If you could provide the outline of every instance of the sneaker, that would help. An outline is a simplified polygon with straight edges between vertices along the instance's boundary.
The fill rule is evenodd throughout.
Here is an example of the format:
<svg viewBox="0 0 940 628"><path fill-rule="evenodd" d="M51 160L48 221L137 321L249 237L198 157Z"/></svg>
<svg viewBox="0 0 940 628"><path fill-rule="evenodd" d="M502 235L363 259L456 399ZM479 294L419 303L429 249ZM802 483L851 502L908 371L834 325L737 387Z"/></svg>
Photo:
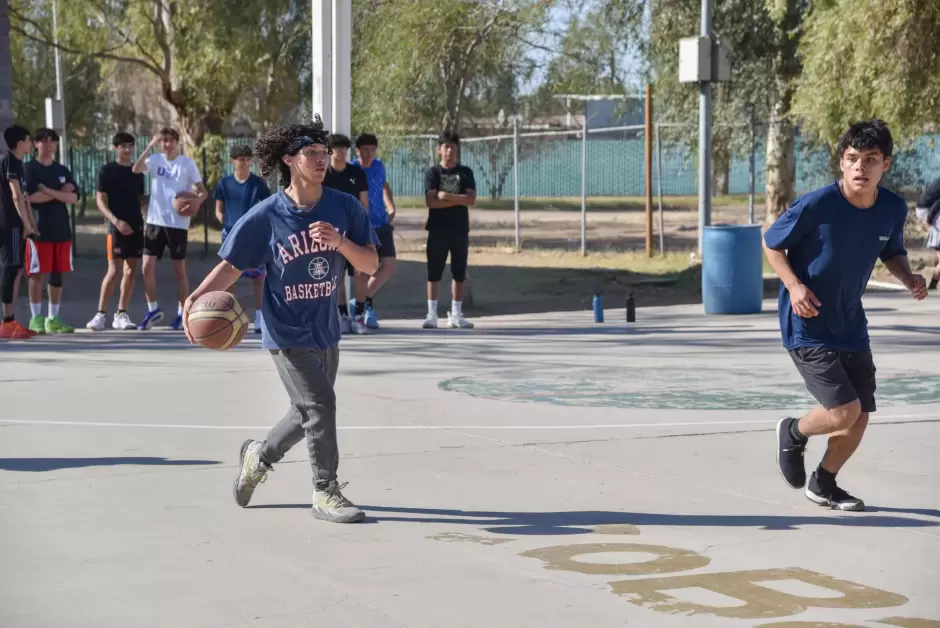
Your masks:
<svg viewBox="0 0 940 628"><path fill-rule="evenodd" d="M174 319L169 326L171 330L178 331L183 329L182 319L182 315L178 314Z"/></svg>
<svg viewBox="0 0 940 628"><path fill-rule="evenodd" d="M351 325L351 329L352 333L359 335L365 335L369 333L369 330L364 321L363 315L357 315L352 321Z"/></svg>
<svg viewBox="0 0 940 628"><path fill-rule="evenodd" d="M437 314L428 313L423 323L422 327L425 329L434 329L438 328L438 318Z"/></svg>
<svg viewBox="0 0 940 628"><path fill-rule="evenodd" d="M105 329L106 321L106 315L100 312L97 312L91 321L86 324L86 328L92 331L102 331Z"/></svg>
<svg viewBox="0 0 940 628"><path fill-rule="evenodd" d="M378 329L379 325L376 312L370 305L367 305L365 310L364 319L365 325L370 329Z"/></svg>
<svg viewBox="0 0 940 628"><path fill-rule="evenodd" d="M160 309L158 309L148 312L142 322L138 327L139 330L149 330L157 323L163 320L164 315Z"/></svg>
<svg viewBox="0 0 940 628"><path fill-rule="evenodd" d="M452 328L467 329L471 329L475 326L471 322L465 319L462 314L454 314L448 311L448 325Z"/></svg>
<svg viewBox="0 0 940 628"><path fill-rule="evenodd" d="M776 457L781 474L787 483L793 488L803 488L806 483L806 476L804 462L804 454L807 442L800 443L791 435L790 426L799 419L787 417L778 421L776 431L778 443Z"/></svg>
<svg viewBox="0 0 940 628"><path fill-rule="evenodd" d="M324 489L314 489L311 515L316 518L337 523L352 523L361 522L365 517L364 512L342 495L341 490L346 487L347 483L340 485L334 480Z"/></svg>
<svg viewBox="0 0 940 628"><path fill-rule="evenodd" d="M133 323L126 312L120 312L115 315L112 325L113 329L118 330L132 330L137 328L137 324Z"/></svg>
<svg viewBox="0 0 940 628"><path fill-rule="evenodd" d="M45 318L41 315L36 315L31 318L27 328L35 335L40 334L44 334L47 332L45 322Z"/></svg>
<svg viewBox="0 0 940 628"><path fill-rule="evenodd" d="M71 326L66 324L57 316L53 317L47 317L44 322L46 334L67 334L74 333L75 329Z"/></svg>
<svg viewBox="0 0 940 628"><path fill-rule="evenodd" d="M240 472L235 482L233 491L236 503L242 507L246 507L250 501L256 486L266 480L267 472L274 470L262 461L260 457L262 442L255 440L247 440L242 445L240 451Z"/></svg>
<svg viewBox="0 0 940 628"><path fill-rule="evenodd" d="M811 501L819 505L828 507L835 510L848 511L865 511L865 506L863 501L851 495L847 492L839 487L834 482L829 486L821 487L815 472L811 476L805 492L806 497Z"/></svg>
<svg viewBox="0 0 940 628"><path fill-rule="evenodd" d="M348 334L352 332L352 319L347 315L339 315L340 328L341 334Z"/></svg>
<svg viewBox="0 0 940 628"><path fill-rule="evenodd" d="M37 334L24 327L14 320L15 321L0 323L0 338L14 340L29 339Z"/></svg>

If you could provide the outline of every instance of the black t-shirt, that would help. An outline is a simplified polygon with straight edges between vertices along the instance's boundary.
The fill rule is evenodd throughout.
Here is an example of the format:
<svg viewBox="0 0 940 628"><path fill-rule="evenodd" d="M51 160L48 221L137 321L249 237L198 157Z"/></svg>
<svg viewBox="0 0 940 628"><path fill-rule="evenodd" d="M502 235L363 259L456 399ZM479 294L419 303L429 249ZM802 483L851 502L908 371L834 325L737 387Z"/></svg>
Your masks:
<svg viewBox="0 0 940 628"><path fill-rule="evenodd" d="M434 191L442 191L457 194L465 194L469 190L475 190L476 186L473 172L469 167L458 165L452 168L444 168L439 163L427 169L425 176L425 192ZM448 208L429 209L426 230L431 231L443 230L452 231L469 232L469 211L467 206L453 206Z"/></svg>
<svg viewBox="0 0 940 628"><path fill-rule="evenodd" d="M20 188L24 195L26 194L26 186L24 170L22 161L14 156L12 152L8 152L0 161L0 210L0 228L22 228L22 222L13 200L12 191L9 182L14 180L19 181Z"/></svg>
<svg viewBox="0 0 940 628"><path fill-rule="evenodd" d="M360 192L364 192L368 193L368 181L364 170L359 166L355 164L347 163L344 169L340 171L333 168L332 163L328 168L323 184L326 187L340 191L352 195L358 202Z"/></svg>
<svg viewBox="0 0 940 628"><path fill-rule="evenodd" d="M145 181L143 173L134 173L131 165L124 166L116 162L111 162L101 167L98 174L97 185L97 191L106 194L108 206L115 217L127 223L136 231L142 231L144 222L140 202L141 196L145 194L144 185ZM113 234L119 233L116 227L109 223L109 231Z"/></svg>
<svg viewBox="0 0 940 628"><path fill-rule="evenodd" d="M65 203L57 200L53 200L40 203L31 202L37 221L37 228L40 234L39 240L46 242L63 242L71 240L71 224L69 211ZM27 192L30 196L38 191L41 183L51 190L59 190L69 183L75 185L70 171L60 163L54 162L47 166L35 159L25 165Z"/></svg>

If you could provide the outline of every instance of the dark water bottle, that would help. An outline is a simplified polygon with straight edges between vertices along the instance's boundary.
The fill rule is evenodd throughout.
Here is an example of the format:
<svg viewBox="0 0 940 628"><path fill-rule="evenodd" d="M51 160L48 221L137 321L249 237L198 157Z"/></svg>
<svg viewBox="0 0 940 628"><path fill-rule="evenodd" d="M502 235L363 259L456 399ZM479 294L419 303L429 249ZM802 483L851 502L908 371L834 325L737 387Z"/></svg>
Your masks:
<svg viewBox="0 0 940 628"><path fill-rule="evenodd" d="M594 323L604 323L604 316L602 300L600 293L595 293L593 297L593 303Z"/></svg>
<svg viewBox="0 0 940 628"><path fill-rule="evenodd" d="M626 301L626 321L629 323L635 322L635 302L633 293L632 292L627 295Z"/></svg>

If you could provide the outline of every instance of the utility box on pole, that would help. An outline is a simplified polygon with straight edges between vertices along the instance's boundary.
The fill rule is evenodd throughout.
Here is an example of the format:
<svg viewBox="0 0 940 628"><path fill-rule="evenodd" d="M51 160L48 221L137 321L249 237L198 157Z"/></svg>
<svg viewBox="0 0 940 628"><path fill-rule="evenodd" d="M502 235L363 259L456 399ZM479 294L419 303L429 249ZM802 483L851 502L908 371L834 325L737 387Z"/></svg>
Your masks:
<svg viewBox="0 0 940 628"><path fill-rule="evenodd" d="M679 46L679 82L684 83L717 82L725 82L730 81L731 68L726 48L717 41L709 37L700 36L680 39Z"/></svg>
<svg viewBox="0 0 940 628"><path fill-rule="evenodd" d="M45 98L45 113L46 127L55 130L60 136L64 134L65 124L65 119L64 104L62 100L53 98Z"/></svg>

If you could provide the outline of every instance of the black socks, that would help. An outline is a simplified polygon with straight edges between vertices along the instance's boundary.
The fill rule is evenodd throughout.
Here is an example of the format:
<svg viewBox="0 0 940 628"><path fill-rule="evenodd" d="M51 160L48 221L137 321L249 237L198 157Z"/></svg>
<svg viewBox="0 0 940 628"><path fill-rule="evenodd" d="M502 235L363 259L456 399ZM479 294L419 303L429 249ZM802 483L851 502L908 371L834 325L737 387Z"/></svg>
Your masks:
<svg viewBox="0 0 940 628"><path fill-rule="evenodd" d="M347 304L342 304L338 306L339 313L340 315L345 317L349 315L348 308Z"/></svg>
<svg viewBox="0 0 940 628"><path fill-rule="evenodd" d="M10 317L3 317L2 323L9 323L14 321L16 317L12 316L8 316Z"/></svg>
<svg viewBox="0 0 940 628"><path fill-rule="evenodd" d="M795 420L790 423L789 431L792 437L798 442L804 444L808 442L808 438L802 434L799 430L798 426L799 420Z"/></svg>
<svg viewBox="0 0 940 628"><path fill-rule="evenodd" d="M835 484L836 474L830 472L825 469L820 465L816 471L817 481L820 485L825 486L831 486Z"/></svg>
<svg viewBox="0 0 940 628"><path fill-rule="evenodd" d="M365 303L357 300L356 303L356 313L355 311L356 316L360 316L364 315Z"/></svg>

